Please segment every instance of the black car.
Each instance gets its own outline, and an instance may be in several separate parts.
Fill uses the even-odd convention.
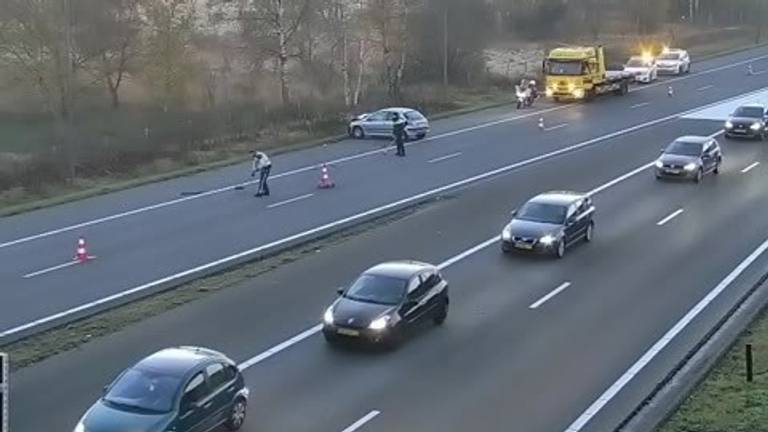
[[[722,163],[722,152],[718,142],[714,138],[698,136],[685,136],[677,139],[666,147],[659,158],[655,163],[655,174],[657,179],[668,178],[678,178],[691,179],[696,183],[700,182],[705,174],[710,173],[718,174]]]
[[[595,208],[590,197],[580,193],[564,191],[556,191],[542,194],[531,199],[518,210],[513,212],[513,219],[503,228],[501,247],[505,253],[515,251],[528,251],[552,254],[559,258],[563,257],[567,248],[580,240],[591,241],[593,236],[594,223],[593,219]]]
[[[761,140],[768,136],[768,125],[766,121],[768,117],[768,111],[764,105],[758,104],[749,104],[738,107],[725,123],[725,138],[740,137],[756,138]]]
[[[222,425],[233,431],[240,429],[245,420],[249,391],[245,386],[243,376],[234,362],[222,354],[209,349],[194,347],[180,347],[165,349],[153,354],[121,373],[113,383],[106,387],[104,395],[85,413],[73,432],[112,432],[119,431],[142,432],[208,432]]]
[[[431,320],[437,325],[442,324],[447,317],[449,304],[448,285],[440,273],[438,268],[430,264],[413,261],[395,261],[377,265],[367,270],[348,288],[339,290],[340,297],[326,310],[323,319],[323,333],[327,341],[332,344],[344,340],[364,341],[383,344],[393,348],[399,344],[408,328],[424,320]]]

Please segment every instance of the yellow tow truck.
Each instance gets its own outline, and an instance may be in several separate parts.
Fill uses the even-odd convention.
[[[634,80],[633,75],[622,70],[609,71],[606,66],[604,50],[602,46],[591,46],[587,47],[566,47],[556,48],[550,51],[543,63],[543,72],[545,79],[545,94],[556,101],[565,100],[590,100],[599,95],[610,93],[618,95],[625,95],[629,90],[629,86]]]

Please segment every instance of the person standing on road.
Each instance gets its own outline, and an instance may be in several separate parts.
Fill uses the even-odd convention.
[[[404,145],[406,133],[405,129],[406,127],[406,122],[404,118],[400,115],[395,113],[394,115],[395,117],[393,125],[393,133],[396,146],[397,150],[396,155],[401,157],[405,157],[405,147]]]
[[[255,177],[256,171],[260,174],[258,187],[256,197],[266,196],[270,195],[268,184],[268,180],[272,165],[270,160],[266,154],[262,152],[252,151],[251,154],[253,155],[252,170],[251,177]]]

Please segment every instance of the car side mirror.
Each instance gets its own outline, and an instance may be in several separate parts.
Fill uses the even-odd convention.
[[[344,287],[340,287],[336,289],[336,293],[340,296],[343,295],[345,290]]]
[[[516,209],[512,209],[514,210],[510,211],[510,215],[513,217],[516,217],[518,213],[518,210]]]
[[[106,393],[107,393],[109,389],[109,385],[105,385],[102,389],[102,395],[106,395]]]
[[[417,303],[415,300],[411,299],[406,299],[406,301],[404,302],[404,306],[407,310],[408,309],[415,307]]]

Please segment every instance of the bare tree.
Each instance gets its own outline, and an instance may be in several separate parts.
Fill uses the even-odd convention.
[[[310,5],[310,0],[241,0],[239,18],[244,39],[251,49],[261,53],[265,53],[275,61],[277,74],[280,82],[280,91],[282,103],[286,105],[290,103],[290,90],[288,72],[289,59],[298,55],[297,38],[297,32],[299,28],[305,21]]]
[[[146,49],[144,53],[144,70],[151,86],[155,88],[155,94],[163,108],[166,112],[171,101],[183,99],[186,91],[186,80],[191,72],[190,61],[190,54],[196,18],[195,0],[147,0],[145,12],[146,18]]]
[[[74,77],[78,64],[72,43],[72,23],[71,5],[69,1],[35,0],[3,0],[0,4],[0,60],[6,63],[16,78],[34,86],[45,100],[48,110],[59,119],[69,120],[72,112]]]
[[[130,69],[137,54],[141,27],[143,23],[140,11],[141,0],[81,0],[78,15],[85,18],[84,30],[78,34],[78,44],[88,60],[85,68],[107,89],[113,109],[117,109],[120,104],[120,88]]]
[[[410,10],[410,0],[372,0],[367,6],[367,18],[375,35],[374,40],[380,49],[380,53],[384,68],[383,78],[386,84],[389,98],[393,101],[398,101],[401,96],[401,87],[408,51],[408,21]]]

